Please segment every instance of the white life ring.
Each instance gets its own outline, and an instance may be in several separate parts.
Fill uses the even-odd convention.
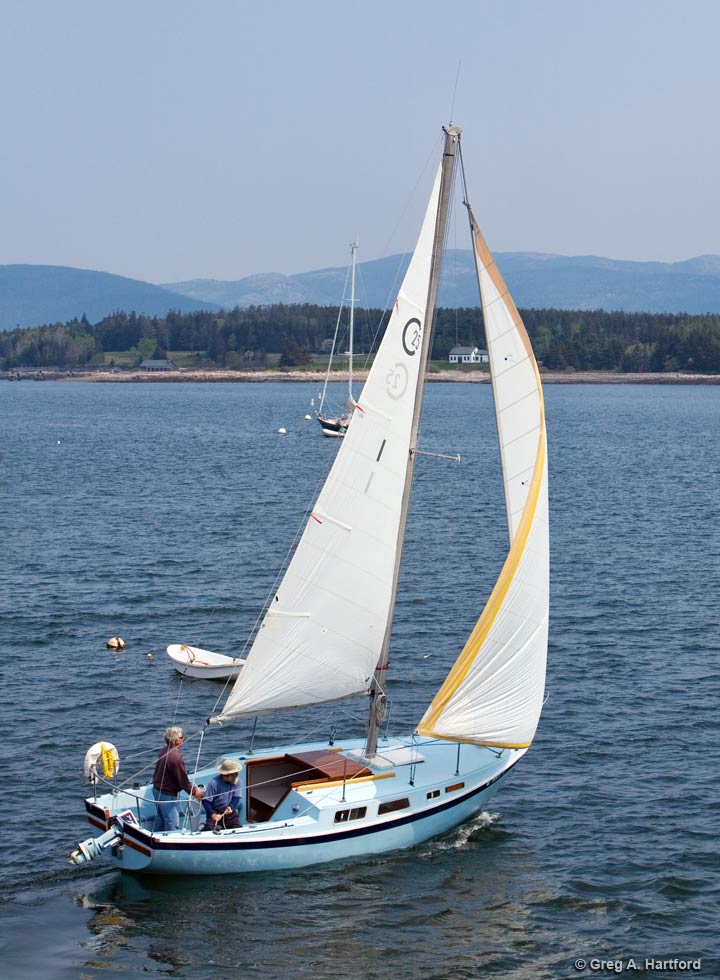
[[[84,761],[84,774],[87,781],[94,784],[98,778],[98,764],[100,764],[102,776],[109,778],[117,774],[119,770],[119,754],[115,746],[109,742],[97,742],[88,749]],[[112,762],[112,771],[108,771],[108,762]]]

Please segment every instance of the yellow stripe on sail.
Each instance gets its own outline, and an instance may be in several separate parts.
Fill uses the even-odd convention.
[[[546,456],[546,437],[543,393],[539,372],[530,341],[521,318],[471,212],[471,218],[476,255],[492,280],[508,310],[527,352],[535,375],[539,399],[540,425],[538,448],[531,483],[522,516],[505,562],[488,601],[466,644],[437,693],[417,730],[420,735],[443,738],[450,737],[434,730],[442,713],[465,679],[481,650],[486,638],[498,615],[522,559],[533,524],[544,476]],[[483,740],[481,744],[501,748],[527,748],[531,743],[507,743]],[[454,741],[466,741],[455,737]]]
[[[433,729],[439,717],[464,680],[476,659],[489,632],[497,617],[521,561],[533,523],[541,488],[545,461],[545,433],[544,416],[541,416],[541,430],[537,457],[528,498],[518,530],[498,579],[485,607],[463,650],[431,703],[426,721],[418,726],[418,733],[425,736],[444,737]],[[500,746],[498,742],[498,747],[525,747],[530,744]]]
[[[474,215],[470,212],[473,236],[476,254],[482,265],[490,277],[506,307],[525,347],[535,372],[542,405],[543,397],[539,374],[531,343],[521,317],[496,263],[475,220]]]

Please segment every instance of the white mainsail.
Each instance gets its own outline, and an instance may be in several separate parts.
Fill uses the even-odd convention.
[[[417,728],[422,735],[503,747],[526,747],[532,742],[543,703],[547,646],[549,601],[549,560],[548,495],[544,406],[539,372],[525,328],[471,212],[470,219],[482,303],[495,404],[510,541],[509,554],[489,600],[460,655]]]
[[[336,700],[368,692],[380,654],[391,610],[395,566],[416,391],[423,378],[418,354],[426,325],[429,329],[432,311],[426,311],[441,175],[439,168],[416,247],[381,344],[353,414],[352,421],[282,581],[262,623],[238,680],[217,720],[221,721]]]

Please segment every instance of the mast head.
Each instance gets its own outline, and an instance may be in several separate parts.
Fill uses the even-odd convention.
[[[447,136],[452,138],[459,139],[462,131],[460,127],[451,125],[442,127],[444,132]]]

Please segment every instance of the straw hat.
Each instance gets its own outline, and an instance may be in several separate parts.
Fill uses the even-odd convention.
[[[242,770],[242,766],[240,762],[232,759],[222,759],[217,766],[218,772],[223,775],[227,774],[238,773]]]

